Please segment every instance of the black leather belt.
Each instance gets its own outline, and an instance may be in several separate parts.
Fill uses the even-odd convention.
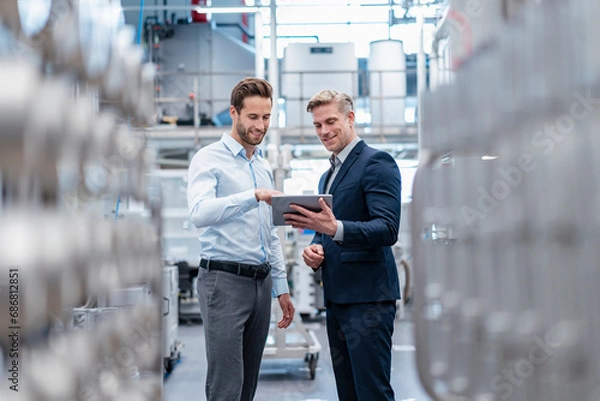
[[[258,265],[246,264],[213,260],[205,259],[201,259],[200,263],[200,267],[209,270],[218,270],[227,272],[246,277],[250,277],[256,280],[263,279],[268,276],[271,268],[269,263],[265,263]]]

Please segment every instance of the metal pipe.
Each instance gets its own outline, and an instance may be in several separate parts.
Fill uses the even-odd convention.
[[[199,13],[222,14],[251,13],[256,13],[260,11],[260,7],[207,7],[195,5],[188,6],[148,6],[144,8],[144,11],[165,11],[169,10],[178,11],[194,11]],[[140,10],[140,6],[127,6],[123,7],[123,12],[130,11],[136,11]]]
[[[437,25],[435,31],[430,54],[430,71],[435,71],[435,73],[430,76],[430,83],[432,84],[432,88],[434,88],[438,85],[439,81],[439,65],[438,65],[440,57],[439,51],[439,47],[442,40],[446,39],[450,34],[450,30],[448,30],[449,23],[447,14],[446,12]]]
[[[254,36],[255,58],[255,72],[256,76],[261,77],[265,77],[265,68],[263,52],[263,48],[264,38],[261,32],[262,26],[263,26],[261,13],[256,13],[254,20]]]
[[[143,26],[143,20],[144,10],[145,0],[140,0],[139,15],[138,21],[137,38],[136,43],[139,45],[141,42],[141,34]]]
[[[199,114],[198,116],[199,110],[198,98],[199,90],[198,78],[196,75],[193,79],[193,89],[194,93],[193,106],[194,119],[193,117],[194,131],[194,145],[197,145],[199,142],[199,127],[200,123],[199,118]]]
[[[279,132],[278,119],[278,100],[280,96],[279,81],[278,83],[279,70],[277,52],[277,5],[275,1],[270,2],[270,44],[269,73],[269,80],[273,88],[273,97],[274,103],[272,109],[274,124],[270,130],[269,136],[269,143],[274,146],[277,152],[279,152],[281,144],[281,140]],[[282,190],[278,186],[276,181],[276,189]]]
[[[421,6],[422,0],[419,0],[419,9],[416,16],[419,35],[418,34],[418,39],[417,68],[417,91],[418,113],[418,129],[417,133],[418,137],[418,143],[421,144],[423,110],[422,103],[423,96],[427,90],[427,85],[426,56],[424,50],[424,15]]]
[[[242,33],[248,37],[250,39],[254,39],[255,35],[249,31],[247,27],[246,27],[240,23],[217,22],[215,25],[218,28],[225,28],[230,27],[237,28],[242,31]]]

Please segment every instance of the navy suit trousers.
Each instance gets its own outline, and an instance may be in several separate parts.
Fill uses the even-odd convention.
[[[336,382],[338,395],[341,401],[394,401],[394,392],[390,384],[392,340],[396,310],[395,300],[386,302],[351,304],[340,304],[328,303],[326,316],[329,345]]]

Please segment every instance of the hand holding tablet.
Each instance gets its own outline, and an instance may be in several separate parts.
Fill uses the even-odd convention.
[[[272,196],[271,200],[273,217],[273,224],[279,226],[286,225],[284,216],[283,215],[287,213],[299,213],[290,207],[291,204],[296,204],[312,211],[317,212],[321,211],[321,207],[319,204],[319,198],[323,198],[329,207],[332,207],[332,194],[314,194],[312,195],[282,195]]]

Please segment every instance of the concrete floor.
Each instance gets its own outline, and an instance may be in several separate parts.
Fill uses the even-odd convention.
[[[255,401],[335,401],[337,397],[323,317],[319,316],[305,323],[305,327],[313,332],[322,346],[314,380],[310,379],[308,365],[303,358],[293,359],[264,359],[262,364],[260,378]],[[181,357],[170,375],[166,376],[164,382],[164,401],[181,401],[186,400],[205,401],[204,385],[206,366],[205,360],[203,327],[201,323],[183,324],[178,328],[178,338],[184,345]],[[422,388],[416,372],[413,330],[409,307],[399,311],[395,325],[392,379],[397,401],[431,401]]]

